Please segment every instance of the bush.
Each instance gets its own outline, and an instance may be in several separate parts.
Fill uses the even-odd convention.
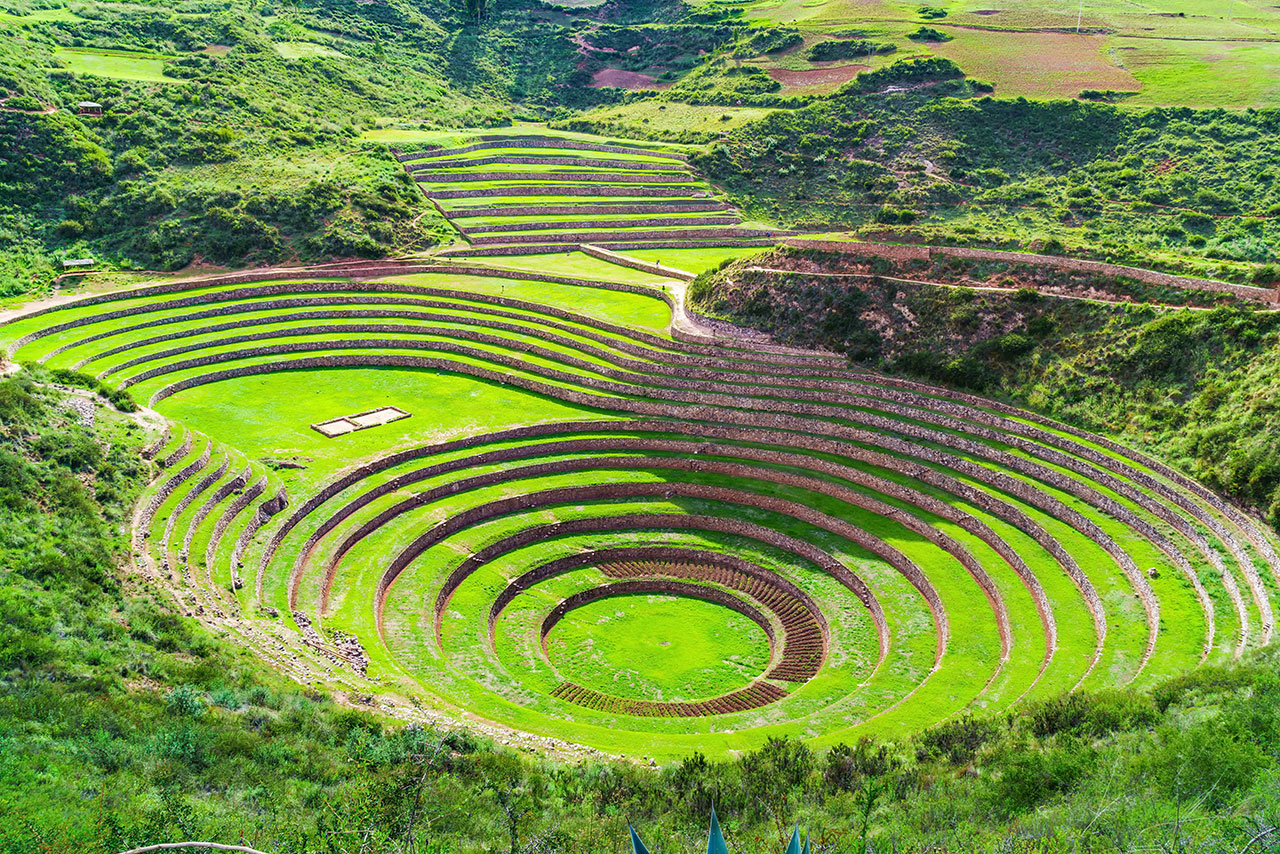
[[[19,95],[11,97],[3,103],[7,109],[32,112],[41,112],[46,107],[37,99],[28,95]]]
[[[1002,814],[1009,817],[1028,810],[1053,796],[1068,792],[1087,776],[1094,763],[1094,751],[1085,743],[1070,741],[1063,745],[1046,749],[1023,746],[1010,748],[994,787],[994,807]]]
[[[915,31],[907,35],[907,38],[915,41],[928,42],[943,42],[951,40],[951,36],[931,27],[921,26]]]
[[[896,46],[890,43],[883,43],[860,39],[825,40],[810,46],[804,54],[809,61],[824,61],[843,60],[874,55],[890,54],[896,51]]]
[[[1129,730],[1154,724],[1159,716],[1154,702],[1150,696],[1127,691],[1106,690],[1092,693],[1082,692],[1066,693],[1029,703],[1020,710],[1019,715],[1033,734],[1041,738],[1062,734],[1098,737],[1112,732]]]
[[[921,762],[933,759],[944,759],[952,764],[963,764],[972,760],[980,748],[996,736],[997,730],[991,721],[965,715],[930,728],[917,737],[916,758]]]
[[[165,700],[167,706],[176,713],[185,717],[196,718],[202,716],[208,708],[208,703],[203,693],[191,685],[185,684],[176,687],[167,694]]]
[[[1268,764],[1268,759],[1261,747],[1251,741],[1249,734],[1232,731],[1216,720],[1209,720],[1183,729],[1166,727],[1161,730],[1159,747],[1136,761],[1136,768],[1164,796],[1180,802],[1191,802],[1200,799],[1210,808],[1218,808],[1231,801],[1237,794],[1250,786],[1258,772]]]

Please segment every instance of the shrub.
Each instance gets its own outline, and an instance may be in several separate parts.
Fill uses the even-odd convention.
[[[207,709],[208,703],[203,693],[193,686],[186,684],[175,687],[165,697],[166,705],[173,711],[182,716],[194,718],[202,716]]]
[[[15,110],[33,112],[38,112],[44,109],[44,104],[34,97],[27,95],[17,95],[10,98],[4,102],[4,106],[10,109]]]
[[[1074,740],[1061,746],[1037,749],[1025,747],[1011,749],[1003,762],[1001,772],[994,786],[994,807],[1007,817],[1026,811],[1051,797],[1070,791],[1089,773],[1094,761],[1094,751],[1086,744]]]
[[[918,735],[916,751],[918,762],[933,759],[944,759],[952,764],[963,764],[972,760],[980,748],[995,737],[997,730],[993,722],[967,715],[937,725]]]
[[[876,55],[890,54],[896,51],[896,46],[890,43],[883,43],[860,39],[845,39],[819,42],[809,47],[804,56],[811,61],[824,61],[841,60]]]
[[[921,26],[915,31],[907,35],[907,38],[915,41],[928,42],[943,42],[951,40],[951,36],[931,27]]]
[[[1217,808],[1231,801],[1235,795],[1251,785],[1255,776],[1269,761],[1261,747],[1251,741],[1248,734],[1231,731],[1220,721],[1211,719],[1183,729],[1165,727],[1160,734],[1160,746],[1136,761],[1137,770],[1164,796],[1182,802],[1190,802],[1201,798],[1209,808]]]
[[[1028,703],[1019,713],[1033,735],[1043,738],[1063,733],[1076,735],[1101,736],[1111,732],[1129,730],[1153,724],[1159,717],[1155,704],[1149,696],[1127,691],[1106,690],[1097,692],[1070,692]]]

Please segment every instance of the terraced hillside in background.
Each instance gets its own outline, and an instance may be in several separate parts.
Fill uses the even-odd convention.
[[[737,211],[714,196],[709,187],[690,171],[685,151],[676,147],[529,133],[485,133],[463,138],[463,144],[429,143],[397,155],[435,205],[457,229],[468,245],[447,254],[504,255],[572,249],[585,243],[615,250],[772,245],[787,232],[743,222]]]
[[[1271,639],[1280,573],[1276,539],[1263,525],[1167,467],[1105,440],[990,401],[849,369],[839,358],[733,338],[673,331],[667,281],[599,261],[592,276],[443,266],[415,274],[384,276],[376,264],[315,279],[191,281],[98,295],[40,310],[0,327],[11,356],[89,373],[156,409],[171,425],[150,451],[159,473],[136,513],[137,572],[193,614],[305,683],[368,697],[403,717],[469,714],[528,733],[629,754],[725,753],[785,732],[832,743],[869,732],[900,736],[974,708],[992,710],[1080,686],[1140,685],[1212,661],[1228,660]],[[394,405],[410,417],[330,438],[309,426]]]

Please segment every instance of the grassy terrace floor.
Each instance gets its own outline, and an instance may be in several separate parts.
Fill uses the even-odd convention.
[[[937,389],[849,371],[838,359],[741,342],[677,341],[668,335],[667,280],[572,251],[484,259],[527,279],[433,273],[361,281],[305,280],[105,294],[0,326],[10,356],[87,372],[150,402],[172,427],[153,455],[160,470],[136,516],[138,567],[200,617],[303,683],[373,694],[411,714],[410,697],[434,715],[467,711],[485,721],[616,752],[656,756],[740,750],[784,732],[835,744],[868,732],[901,735],[974,708],[995,710],[1074,687],[1141,683],[1235,655],[1268,640],[1280,568],[1275,537],[1241,513],[1149,460],[1033,416]],[[328,439],[309,425],[389,405],[410,413],[405,419]],[[746,249],[637,249],[634,256],[697,272]],[[541,281],[548,274],[652,288],[638,293]]]

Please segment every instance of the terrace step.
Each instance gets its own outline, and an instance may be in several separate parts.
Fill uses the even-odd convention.
[[[606,248],[589,244],[582,244],[580,248],[586,254],[611,263],[630,268],[652,273],[658,275],[690,281],[696,277],[694,273],[676,268],[665,266],[655,262],[650,262],[624,255]]]
[[[689,184],[675,186],[658,184],[638,185],[595,184],[583,182],[558,184],[514,184],[498,187],[487,187],[468,189],[433,189],[427,194],[434,199],[501,197],[526,197],[589,196],[671,198],[692,199],[709,197],[707,190]]]
[[[489,157],[462,158],[414,163],[405,167],[410,172],[432,169],[460,168],[502,164],[566,166],[590,168],[610,168],[622,171],[685,171],[682,164],[675,162],[669,164],[611,159],[599,159],[549,156],[545,157],[519,156],[491,156]]]
[[[687,161],[689,155],[667,149],[649,148],[636,145],[615,145],[607,143],[596,143],[549,135],[509,136],[498,134],[488,134],[478,137],[482,141],[470,145],[447,148],[439,148],[405,154],[399,153],[395,155],[398,161],[404,162],[415,160],[436,158],[482,150],[486,148],[541,148],[594,151],[654,157],[683,161]]]
[[[771,247],[777,245],[778,239],[769,237],[747,239],[635,241],[593,241],[591,245],[618,251],[646,249],[672,249],[738,247]],[[569,242],[550,244],[516,244],[491,246],[454,247],[437,252],[437,257],[473,257],[542,254],[579,251],[582,244]]]
[[[635,228],[677,226],[691,227],[739,225],[742,220],[737,215],[727,216],[666,217],[617,220],[581,220],[573,221],[533,223],[524,222],[480,225],[471,227],[465,226],[457,226],[467,236],[494,233],[520,232],[551,227],[572,231],[616,227]]]
[[[539,182],[568,181],[613,184],[619,183],[632,184],[690,184],[694,179],[690,173],[672,171],[650,174],[639,172],[609,171],[586,171],[522,172],[506,170],[475,172],[447,171],[419,172],[413,173],[414,179],[421,183],[435,183],[446,184],[468,182],[524,181]]]
[[[685,201],[681,202],[659,201],[644,203],[619,204],[612,201],[585,201],[571,205],[522,205],[518,204],[498,206],[454,207],[445,210],[445,215],[452,220],[477,217],[581,215],[611,215],[669,213],[687,213],[732,211],[731,206],[719,201],[709,199],[705,201]]]
[[[604,231],[562,232],[538,234],[522,233],[468,237],[473,246],[483,246],[505,244],[557,244],[565,242],[565,238],[569,236],[581,243],[592,243],[622,241],[635,242],[645,242],[694,239],[758,239],[762,238],[779,239],[786,236],[792,232],[777,232],[761,229],[731,228],[712,228],[702,229],[660,229],[637,231]]]

